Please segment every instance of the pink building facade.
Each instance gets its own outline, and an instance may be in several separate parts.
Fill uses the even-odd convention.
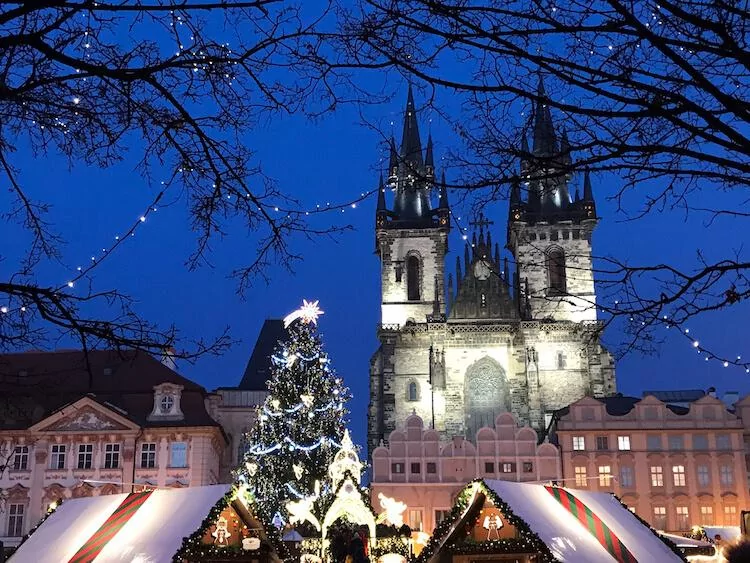
[[[412,529],[431,533],[435,526],[450,510],[454,503],[456,494],[469,482],[476,478],[497,479],[527,482],[544,482],[556,480],[561,476],[560,458],[557,448],[549,443],[538,444],[538,434],[528,426],[520,427],[511,413],[503,413],[496,418],[494,428],[484,427],[476,433],[476,445],[459,436],[446,443],[439,440],[438,433],[431,429],[425,429],[422,419],[414,414],[406,419],[405,428],[394,431],[390,434],[387,446],[382,445],[373,451],[372,462],[371,501],[377,512],[381,509],[379,494],[407,504],[404,520]]]
[[[710,394],[684,407],[668,405],[651,396],[641,399],[619,396],[603,399],[583,398],[557,413],[552,425],[552,438],[559,446],[562,458],[562,475],[565,486],[601,491],[613,492],[631,509],[657,529],[673,532],[685,532],[695,525],[716,525],[739,526],[740,511],[750,508],[745,460],[742,417],[728,411],[724,403]]]

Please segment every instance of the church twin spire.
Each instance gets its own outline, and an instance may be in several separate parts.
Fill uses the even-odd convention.
[[[390,226],[401,228],[450,228],[448,198],[444,175],[437,209],[433,210],[430,201],[430,191],[434,188],[435,176],[433,140],[429,134],[426,149],[423,153],[412,89],[410,85],[404,114],[401,149],[397,151],[395,138],[391,138],[390,143],[387,185],[380,179],[376,217],[376,225],[378,229]],[[386,187],[393,189],[395,193],[392,211],[387,209],[385,192]]]

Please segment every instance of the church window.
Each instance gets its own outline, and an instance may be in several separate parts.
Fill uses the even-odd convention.
[[[557,369],[565,369],[566,367],[566,355],[562,352],[558,352],[557,355]]]
[[[565,256],[563,250],[558,247],[552,247],[547,253],[548,288],[550,293],[559,294],[566,292],[566,275]]]
[[[407,392],[407,397],[408,401],[419,401],[418,385],[415,381],[411,381],[408,385]]]
[[[464,381],[464,401],[465,427],[467,439],[473,440],[480,428],[493,426],[496,416],[503,412],[510,412],[510,393],[506,376],[502,366],[490,357],[485,356],[473,364],[467,369]]]
[[[419,301],[421,297],[420,294],[420,262],[417,256],[412,255],[407,258],[407,297],[409,301]]]

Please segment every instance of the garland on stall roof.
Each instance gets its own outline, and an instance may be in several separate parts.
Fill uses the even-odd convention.
[[[547,546],[522,518],[515,515],[510,506],[499,497],[496,492],[487,486],[482,479],[476,479],[469,483],[458,496],[456,502],[449,515],[437,525],[430,540],[416,559],[416,563],[426,563],[434,554],[436,548],[452,527],[461,517],[471,500],[469,495],[475,484],[479,484],[480,489],[485,495],[503,515],[507,521],[517,529],[521,537],[481,543],[491,544],[486,551],[481,544],[465,540],[448,545],[447,549],[454,553],[500,553],[511,553],[518,552],[539,554],[538,563],[557,563],[558,561]]]
[[[207,529],[216,523],[223,510],[229,506],[239,492],[235,484],[210,510],[198,529],[189,536],[184,538],[181,546],[172,558],[172,563],[182,563],[186,560],[192,563],[207,560],[218,559],[238,559],[247,558],[247,552],[239,546],[218,546],[204,544],[202,540]],[[286,546],[281,539],[276,528],[255,503],[251,511],[254,517],[262,524],[267,538],[267,542],[282,560],[287,558],[288,554]],[[269,547],[263,547],[266,542],[262,542],[260,551],[270,551]]]
[[[628,506],[616,495],[612,493],[612,495],[622,506],[626,510],[644,526],[649,529],[654,536],[655,536],[671,549],[680,559],[683,563],[689,563],[685,556],[676,544],[669,539],[661,535],[646,521],[634,512],[630,510]]]

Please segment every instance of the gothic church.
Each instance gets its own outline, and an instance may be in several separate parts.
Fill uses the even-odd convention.
[[[405,111],[400,151],[392,140],[386,186],[381,178],[376,214],[376,252],[381,262],[381,321],[378,328],[379,348],[371,359],[368,446],[371,451],[414,412],[446,440],[459,435],[474,441],[478,428],[493,425],[496,415],[508,411],[538,430],[544,429],[552,412],[586,395],[601,397],[615,392],[614,361],[600,343],[591,255],[592,234],[597,223],[595,203],[588,173],[584,178],[583,195],[571,199],[568,189],[570,177],[560,172],[570,164],[566,135],[556,135],[549,107],[540,103],[533,116],[533,146],[529,149],[525,134],[520,151],[533,157],[519,163],[525,186],[514,185],[510,200],[506,246],[514,258],[514,275],[493,238],[489,220],[476,221],[476,231],[455,256],[455,276],[447,271],[451,217],[445,182],[435,191],[435,167],[431,135],[423,152],[411,88]],[[390,209],[386,200],[386,189],[394,193]]]

